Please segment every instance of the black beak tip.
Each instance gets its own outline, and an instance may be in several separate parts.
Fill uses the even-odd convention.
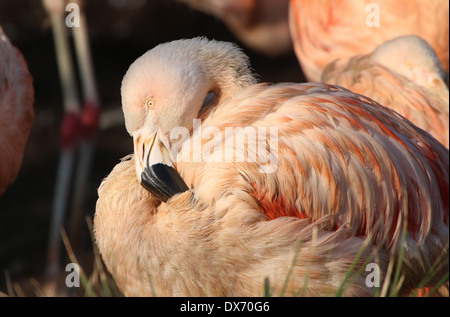
[[[167,202],[169,198],[179,193],[186,192],[184,191],[190,190],[184,181],[175,169],[171,166],[166,165],[162,163],[158,163],[145,168],[141,175],[141,185],[147,190],[151,193],[157,198],[164,202]]]

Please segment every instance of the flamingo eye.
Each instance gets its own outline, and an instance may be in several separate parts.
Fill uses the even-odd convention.
[[[214,101],[215,97],[215,93],[213,91],[209,91],[206,96],[202,106],[202,109],[207,107]]]
[[[406,62],[406,66],[410,69],[414,68],[414,62],[411,60],[409,60]]]
[[[147,99],[145,102],[145,107],[150,110],[153,108],[154,104],[154,100],[152,99]]]

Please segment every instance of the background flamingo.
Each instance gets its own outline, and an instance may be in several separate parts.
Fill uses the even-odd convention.
[[[403,35],[415,34],[426,40],[436,52],[445,70],[449,70],[449,3],[445,0],[428,1],[424,0],[400,0],[396,1],[382,0],[346,0],[340,1],[328,0],[320,1],[298,0],[290,0],[290,28],[295,51],[306,77],[310,81],[318,81],[324,66],[338,58],[347,59],[360,54],[368,54],[377,46],[390,39]],[[373,21],[370,15],[373,11],[373,4],[378,5],[380,27],[370,26]],[[365,24],[369,18],[369,25]]]
[[[33,81],[28,69],[27,65],[20,51],[13,46],[0,26],[0,154],[0,195],[6,190],[7,186],[15,180],[19,171],[22,161],[23,154],[31,127],[34,115],[34,111],[33,107],[34,97]]]
[[[252,49],[268,56],[276,56],[288,53],[292,50],[292,44],[290,36],[288,16],[289,4],[289,0],[184,0],[177,0],[187,4],[195,9],[214,16],[220,19],[243,44]]]
[[[67,2],[63,0],[42,0],[51,21],[64,101],[64,114],[61,124],[61,151],[54,197],[49,239],[47,273],[51,279],[58,275],[60,268],[61,234],[69,202],[72,197],[72,213],[70,219],[70,236],[72,245],[76,251],[81,243],[81,224],[84,219],[84,209],[86,185],[89,179],[90,170],[94,148],[94,141],[97,130],[100,110],[100,105],[90,52],[86,21],[83,11],[83,1],[79,0],[74,2],[80,7],[78,18],[79,26],[70,29],[73,33],[82,86],[83,96],[80,97],[77,88],[77,82],[70,50],[69,33],[65,21],[66,6]],[[72,176],[74,168],[77,172]],[[74,181],[73,191],[71,188]]]
[[[0,24],[15,46],[21,50],[33,75],[36,94],[35,109],[36,113],[23,161],[21,175],[0,200],[0,209],[2,213],[0,224],[0,294],[31,296],[46,294],[47,277],[44,273],[48,271],[46,257],[54,198],[58,187],[55,183],[61,149],[60,136],[64,97],[61,90],[50,21],[42,2],[33,0],[18,1],[0,1]],[[170,1],[163,0],[97,1],[85,1],[84,9],[88,18],[94,65],[99,81],[100,92],[105,108],[100,118],[100,130],[95,147],[95,155],[88,182],[83,188],[86,192],[86,203],[83,207],[83,214],[94,215],[97,189],[103,179],[117,163],[117,159],[132,151],[132,146],[123,124],[123,113],[120,107],[120,83],[125,72],[132,60],[142,53],[142,49],[151,47],[174,38],[202,35],[231,40],[236,40],[226,27],[211,16],[194,12],[186,6]],[[270,63],[261,55],[249,50],[249,54],[254,58],[253,66],[262,77],[278,81],[294,80],[298,76],[299,68],[295,56],[270,59]],[[83,218],[80,249],[74,249],[82,267],[95,280],[95,270],[92,265],[93,253],[89,230]],[[70,179],[67,212],[77,203],[74,183]],[[72,219],[65,217],[63,226],[67,229],[71,245],[75,247],[70,231]],[[59,259],[62,265],[71,262],[63,245]],[[81,116],[83,107],[84,86],[80,85],[78,91]],[[68,290],[63,280],[52,280],[65,295]],[[83,287],[75,292],[69,291],[70,296],[88,294]],[[81,70],[82,63],[74,59],[74,72]],[[65,29],[69,37],[75,39],[75,29]],[[75,162],[79,162],[80,147],[75,147]],[[73,176],[79,176],[79,165],[74,165]],[[60,226],[56,226],[56,239],[61,240]],[[69,44],[70,50],[77,47],[75,41]],[[103,290],[97,289],[97,295],[106,294]],[[81,71],[78,80],[84,84]],[[70,12],[63,12],[64,19]],[[74,49],[72,57],[78,57]],[[27,193],[27,199],[23,199],[23,193]]]
[[[379,46],[370,54],[357,56],[348,60],[337,60],[329,64],[323,71],[321,80],[330,84],[336,84],[373,99],[383,105],[398,112],[419,127],[430,133],[448,148],[449,144],[449,91],[444,81],[445,75],[440,63],[431,47],[423,40],[416,36],[403,36],[389,41]]]
[[[232,44],[197,38],[159,45],[136,60],[130,67],[122,82],[122,100],[127,130],[134,138],[135,155],[118,164],[100,186],[95,219],[95,236],[106,265],[125,295],[184,296],[220,295],[257,296],[263,294],[265,277],[269,278],[271,295],[322,295],[339,293],[341,284],[348,270],[364,269],[364,263],[377,262],[385,278],[389,263],[398,256],[403,260],[401,294],[408,294],[432,269],[433,275],[423,284],[433,285],[448,273],[448,149],[399,115],[365,97],[335,86],[320,84],[255,84],[246,56]],[[174,144],[167,137],[174,127],[185,127],[194,135],[201,133],[192,123],[195,118],[202,119],[202,131],[215,126],[222,133],[226,127],[277,127],[278,133],[265,140],[265,150],[277,140],[277,170],[273,173],[260,173],[265,163],[259,155],[254,162],[223,162],[226,151],[256,156],[256,144],[250,142],[241,148],[223,142],[218,145],[223,151],[216,162],[204,161],[217,141],[205,132],[200,154],[195,152],[194,145],[181,147],[177,161],[167,153]],[[352,283],[342,292],[346,295],[373,295],[376,290],[365,287],[365,275],[353,275]],[[350,266],[361,250],[360,260]],[[188,145],[191,139],[183,139],[183,145]],[[191,189],[177,195],[185,186]]]

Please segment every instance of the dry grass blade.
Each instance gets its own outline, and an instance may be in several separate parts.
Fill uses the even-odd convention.
[[[80,279],[82,284],[85,289],[86,295],[90,297],[96,296],[91,287],[89,280],[84,271],[79,264],[79,263],[73,251],[69,241],[66,233],[65,230],[61,229],[61,233],[62,239],[71,262],[77,264],[79,268]]]
[[[94,271],[92,275],[99,278],[101,286],[99,291],[101,296],[110,297],[114,296],[114,294],[120,295],[116,287],[110,285],[111,278],[109,280],[104,268],[104,266],[100,255],[96,245],[93,233],[93,224],[92,219],[88,216],[86,220],[90,234],[93,247],[94,259]]]

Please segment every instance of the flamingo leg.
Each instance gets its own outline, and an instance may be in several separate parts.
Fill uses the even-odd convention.
[[[81,82],[83,95],[83,108],[81,118],[82,132],[80,146],[78,156],[77,172],[75,176],[69,234],[72,243],[72,247],[76,250],[80,242],[81,228],[81,223],[84,218],[84,208],[87,185],[92,164],[100,113],[100,104],[98,90],[93,66],[88,34],[87,23],[83,8],[84,1],[80,0],[74,1],[80,6],[79,27],[72,28],[77,59],[80,71]]]
[[[43,4],[47,11],[51,20],[57,60],[62,90],[63,94],[64,114],[61,126],[61,151],[56,181],[48,249],[47,262],[47,274],[50,278],[56,275],[60,269],[59,261],[61,244],[60,230],[63,225],[65,215],[73,168],[75,159],[74,155],[78,141],[80,126],[80,105],[77,93],[76,82],[69,47],[67,28],[64,22],[64,18],[65,8],[63,0],[43,0]]]

